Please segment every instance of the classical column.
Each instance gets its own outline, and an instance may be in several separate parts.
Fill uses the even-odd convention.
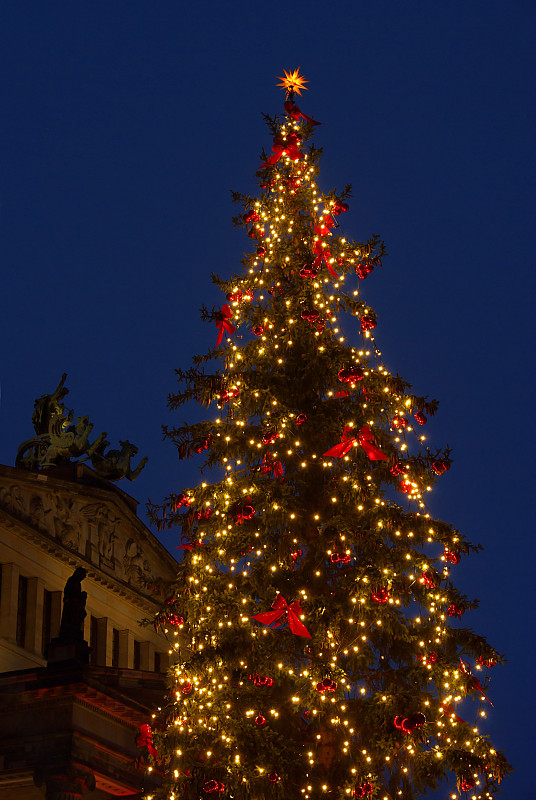
[[[43,579],[36,577],[28,578],[27,588],[27,604],[25,648],[41,656],[42,648],[43,612],[44,583]]]
[[[0,605],[2,612],[0,615],[0,637],[8,640],[12,642],[16,642],[19,575],[19,568],[13,563],[2,564],[2,580]]]
[[[119,668],[132,669],[134,665],[134,634],[129,630],[119,631]]]
[[[155,646],[150,642],[140,642],[140,669],[147,671],[154,671],[154,660]]]

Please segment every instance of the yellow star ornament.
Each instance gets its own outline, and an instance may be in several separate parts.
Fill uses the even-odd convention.
[[[284,69],[285,77],[278,76],[278,79],[282,82],[276,85],[286,90],[287,97],[294,92],[301,96],[302,90],[309,90],[304,84],[308,82],[303,75],[300,75],[300,66],[298,69],[288,72]]]

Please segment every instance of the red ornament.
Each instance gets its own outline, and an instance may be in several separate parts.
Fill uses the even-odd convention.
[[[342,212],[346,212],[349,208],[348,204],[344,202],[338,201],[336,201],[331,210],[331,213],[336,216],[337,216]]]
[[[188,682],[188,683],[181,685],[180,690],[182,694],[187,695],[191,693],[193,689],[193,688],[192,684]]]
[[[389,599],[389,595],[387,589],[381,587],[371,591],[371,597],[376,603],[381,604],[387,603]]]
[[[219,330],[216,342],[216,346],[220,345],[223,338],[224,331],[231,335],[235,332],[235,327],[228,321],[232,316],[232,312],[230,308],[226,303],[222,307],[221,312],[217,312],[215,319],[217,326]]]
[[[278,773],[274,772],[270,772],[267,777],[270,782],[277,782],[278,778],[279,778]]]
[[[433,664],[437,662],[439,658],[437,653],[434,651],[429,652],[426,657],[427,661]]]
[[[177,510],[184,506],[189,507],[192,503],[194,499],[189,497],[184,493],[182,493],[177,496],[175,503],[175,510]]]
[[[252,333],[256,336],[260,336],[263,334],[265,329],[261,326],[257,325],[252,328]]]
[[[332,563],[336,563],[347,564],[351,563],[351,556],[345,552],[335,552],[331,554],[330,559]]]
[[[304,279],[315,277],[320,272],[320,267],[312,263],[308,263],[310,264],[305,264],[299,272],[299,276]]]
[[[260,622],[265,625],[269,626],[276,622],[286,613],[291,634],[308,638],[312,638],[306,627],[299,618],[302,613],[301,605],[299,600],[293,602],[289,604],[281,594],[278,594],[272,604],[272,610],[252,616],[252,619]],[[277,627],[282,623],[279,623]]]
[[[417,411],[414,415],[415,420],[417,421],[420,426],[425,425],[427,421],[427,419],[423,412],[419,411]]]
[[[264,434],[262,440],[263,444],[266,445],[273,443],[278,438],[279,434],[276,429],[271,429]]]
[[[300,426],[300,425],[304,424],[307,420],[307,416],[303,413],[300,413],[296,418],[296,425]]]
[[[146,747],[150,755],[155,758],[158,758],[158,752],[154,746],[152,736],[152,732],[151,728],[149,724],[143,724],[139,726],[139,734],[136,741],[136,747]]]
[[[256,512],[255,508],[251,505],[251,498],[247,497],[243,502],[239,502],[234,505],[231,512],[230,512],[235,522],[240,525],[246,521],[251,519],[255,516]]]
[[[451,603],[447,609],[447,615],[450,617],[457,616],[459,619],[466,610],[464,605],[455,603]]]
[[[338,378],[341,382],[350,383],[355,383],[363,379],[364,375],[363,369],[358,365],[357,365],[339,370],[338,374]]]
[[[364,798],[368,795],[372,794],[374,787],[370,782],[367,781],[362,784],[355,785],[353,792],[353,796],[357,798]]]
[[[391,467],[389,471],[394,477],[398,476],[402,474],[404,470],[403,466],[398,462],[395,462]]]
[[[261,245],[257,247],[257,255],[260,257],[264,257],[266,254],[266,247],[265,247]]]
[[[274,680],[267,676],[260,675],[256,675],[253,679],[254,685],[258,687],[272,687],[274,684]]]
[[[446,460],[437,460],[432,463],[432,471],[438,476],[442,474],[450,469],[450,463]]]
[[[423,573],[420,580],[423,584],[429,588],[435,588],[436,584],[435,583],[434,577],[432,573],[428,571]]]
[[[458,564],[460,562],[461,558],[459,551],[452,551],[445,549],[443,556],[446,561],[454,565]]]
[[[420,712],[417,712],[406,717],[403,715],[396,715],[393,721],[394,726],[405,734],[410,734],[416,729],[422,727],[426,722],[426,718],[424,714]]]
[[[245,223],[255,222],[259,220],[259,215],[255,210],[251,209],[243,215],[243,219]]]
[[[295,552],[291,553],[291,557],[293,562],[293,565],[295,565],[297,560],[303,555],[303,552],[301,548],[298,548]]]
[[[261,169],[269,166],[273,166],[284,154],[293,160],[298,160],[303,158],[303,153],[299,152],[298,145],[302,138],[297,132],[292,132],[284,136],[278,133],[274,138],[274,143],[272,147],[273,155],[269,157],[266,161],[261,164]]]
[[[354,268],[357,274],[360,279],[364,279],[372,272],[374,268],[372,264],[366,263],[360,263]]]
[[[259,727],[263,727],[266,723],[266,718],[261,714],[260,714],[255,717],[255,724]]]
[[[484,656],[479,656],[476,660],[479,665],[487,668],[491,668],[493,667],[498,663],[496,659],[492,657],[486,658],[482,657]]]
[[[336,690],[337,686],[336,682],[328,678],[326,678],[321,681],[317,683],[315,687],[316,691],[320,693],[327,692],[333,692]]]
[[[395,416],[392,420],[391,425],[392,423],[392,427],[396,429],[401,428],[406,428],[408,424],[408,420],[403,416]]]
[[[184,617],[173,613],[171,614],[166,614],[166,622],[174,627],[178,627],[184,624]]]
[[[411,483],[410,483],[406,481],[400,481],[399,484],[399,488],[402,493],[407,493],[411,492],[412,487]]]
[[[462,791],[468,791],[476,787],[476,781],[472,778],[463,778],[460,783],[460,787]]]
[[[203,786],[203,790],[207,793],[222,793],[225,789],[225,785],[221,782],[215,780],[211,780],[206,782]]]
[[[320,317],[320,313],[316,308],[311,310],[304,310],[301,314],[301,318],[310,322],[315,323]]]
[[[377,319],[375,314],[371,311],[364,313],[361,319],[361,330],[364,332],[373,329],[377,326]]]

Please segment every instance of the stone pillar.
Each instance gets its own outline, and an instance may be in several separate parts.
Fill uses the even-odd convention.
[[[96,665],[101,666],[111,666],[112,660],[113,631],[108,618],[104,617],[97,620],[97,636],[95,660]]]
[[[4,638],[12,642],[16,642],[19,574],[19,568],[14,564],[11,563],[2,565],[2,581],[0,605],[1,610],[0,617],[0,637]]]
[[[134,633],[128,630],[119,631],[119,668],[125,668],[132,669],[134,665]]]
[[[42,651],[43,606],[44,586],[44,581],[38,577],[28,578],[27,608],[26,623],[25,648],[40,655]]]
[[[153,644],[149,642],[140,642],[140,669],[146,671],[154,671],[154,656],[155,648]]]
[[[58,636],[61,621],[62,603],[62,599],[63,591],[57,591],[51,592],[51,624],[50,633],[52,639]]]

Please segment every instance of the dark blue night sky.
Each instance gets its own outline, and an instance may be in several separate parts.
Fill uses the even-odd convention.
[[[536,5],[528,0],[496,0],[320,3],[316,0],[207,2],[116,0],[20,2],[0,1],[0,230],[0,258],[2,266],[0,462],[13,465],[19,443],[30,437],[34,398],[55,388],[63,372],[68,372],[68,407],[91,417],[97,433],[106,429],[114,446],[127,437],[151,460],[135,484],[119,484],[139,500],[142,519],[147,498],[158,500],[199,480],[195,462],[179,462],[171,444],[161,442],[161,424],[176,422],[166,409],[167,394],[175,388],[173,369],[215,344],[215,325],[200,322],[198,308],[223,302],[209,275],[233,273],[250,244],[242,230],[233,230],[230,189],[253,194],[260,150],[272,144],[260,112],[281,112],[284,94],[274,85],[282,70],[300,67],[310,82],[300,107],[322,122],[315,140],[325,151],[319,183],[324,191],[353,184],[353,198],[343,223],[346,235],[360,241],[377,232],[385,240],[389,256],[363,286],[363,296],[378,314],[377,338],[387,367],[413,383],[416,392],[440,399],[440,410],[426,430],[432,446],[451,445],[455,463],[431,497],[431,510],[485,546],[482,554],[464,559],[454,574],[460,589],[481,600],[481,608],[463,619],[508,657],[509,665],[494,670],[486,729],[515,765],[516,773],[505,785],[504,797],[536,798],[535,780],[529,770],[534,734],[534,436],[534,306]],[[161,539],[175,554],[176,533],[168,532]]]

